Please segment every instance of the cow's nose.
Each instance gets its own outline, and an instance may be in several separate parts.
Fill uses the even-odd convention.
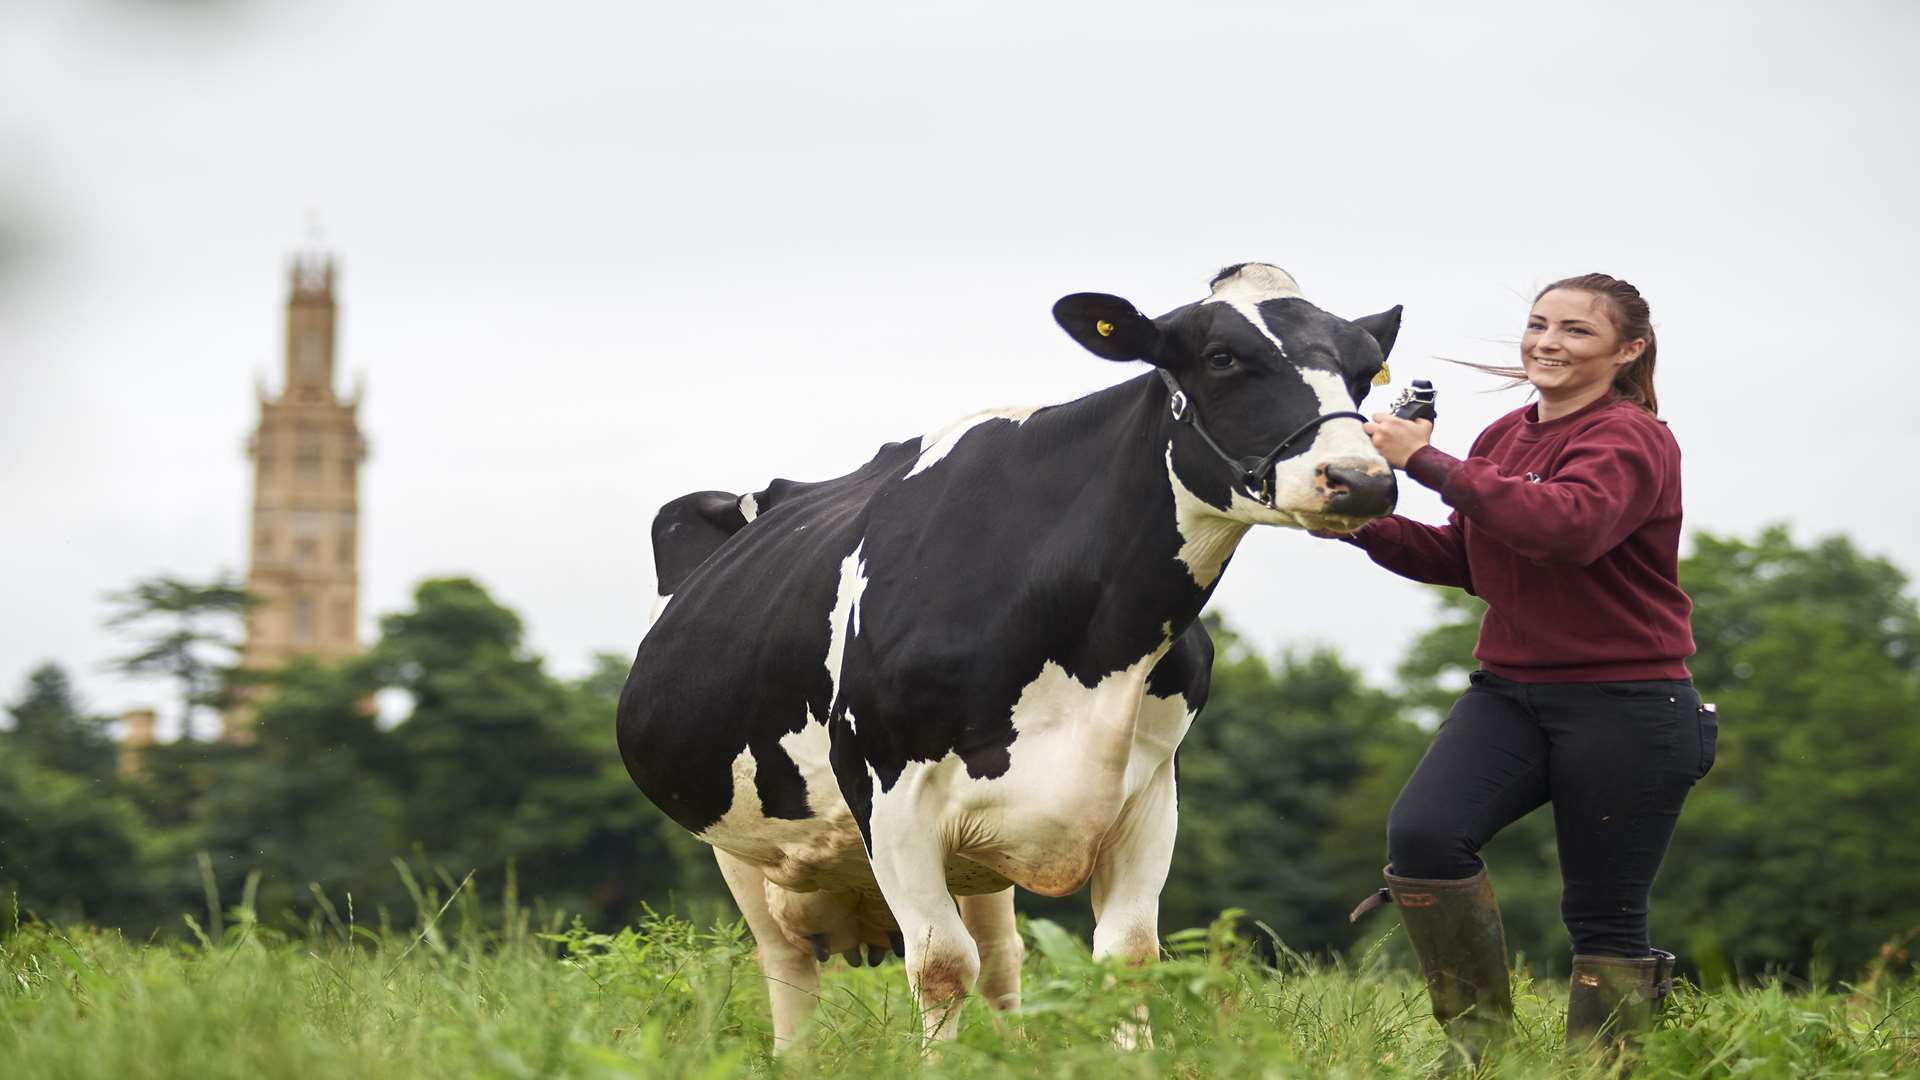
[[[1326,510],[1332,514],[1359,517],[1374,517],[1386,515],[1394,509],[1397,499],[1397,487],[1391,468],[1373,467],[1357,463],[1331,463],[1322,467],[1326,488],[1329,493]]]

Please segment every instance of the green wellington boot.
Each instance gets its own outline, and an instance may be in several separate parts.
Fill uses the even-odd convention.
[[[1505,1035],[1513,1016],[1507,952],[1498,905],[1484,864],[1478,874],[1462,880],[1434,880],[1399,877],[1388,868],[1384,874],[1388,886],[1358,908],[1353,918],[1387,901],[1400,907],[1403,923],[1422,967],[1435,1018],[1471,1059],[1477,1062],[1487,1046]]]
[[[1603,1043],[1631,1042],[1648,1029],[1672,988],[1675,955],[1655,948],[1649,957],[1633,958],[1596,955],[1575,955],[1570,982],[1567,1021],[1567,1044],[1571,1049],[1586,1046],[1597,1040]]]

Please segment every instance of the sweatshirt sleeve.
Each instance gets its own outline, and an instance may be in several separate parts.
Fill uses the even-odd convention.
[[[1395,515],[1373,521],[1357,533],[1341,539],[1367,552],[1375,563],[1401,576],[1430,584],[1457,587],[1473,593],[1460,517],[1456,510],[1445,526],[1432,526]]]
[[[1486,535],[1539,564],[1588,566],[1617,546],[1649,519],[1661,496],[1663,447],[1649,426],[1624,417],[1580,432],[1546,479],[1536,482],[1521,476],[1502,476],[1492,460],[1473,456],[1463,462],[1429,446],[1421,448],[1408,463],[1407,474],[1441,494],[1441,498]]]

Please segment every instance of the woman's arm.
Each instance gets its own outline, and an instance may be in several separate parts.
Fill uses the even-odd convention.
[[[1500,543],[1541,564],[1588,566],[1624,541],[1650,517],[1662,494],[1666,450],[1652,426],[1624,416],[1581,432],[1546,480],[1501,475],[1492,461],[1484,458],[1455,459],[1428,445],[1408,458],[1407,474],[1439,492],[1447,503]]]
[[[1357,533],[1339,538],[1365,551],[1375,563],[1404,577],[1430,584],[1462,588],[1472,594],[1473,590],[1465,549],[1463,525],[1456,510],[1445,526],[1431,526],[1396,515],[1373,521]]]

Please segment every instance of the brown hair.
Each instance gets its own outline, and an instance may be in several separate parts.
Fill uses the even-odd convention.
[[[1623,343],[1638,338],[1645,340],[1645,347],[1639,356],[1615,375],[1612,386],[1615,392],[1657,416],[1657,398],[1653,387],[1657,343],[1648,305],[1636,287],[1628,282],[1602,273],[1590,273],[1561,279],[1548,284],[1536,294],[1534,303],[1554,290],[1565,289],[1584,291],[1603,298],[1619,340]],[[1456,361],[1485,372],[1513,378],[1516,385],[1526,382],[1524,368]]]

